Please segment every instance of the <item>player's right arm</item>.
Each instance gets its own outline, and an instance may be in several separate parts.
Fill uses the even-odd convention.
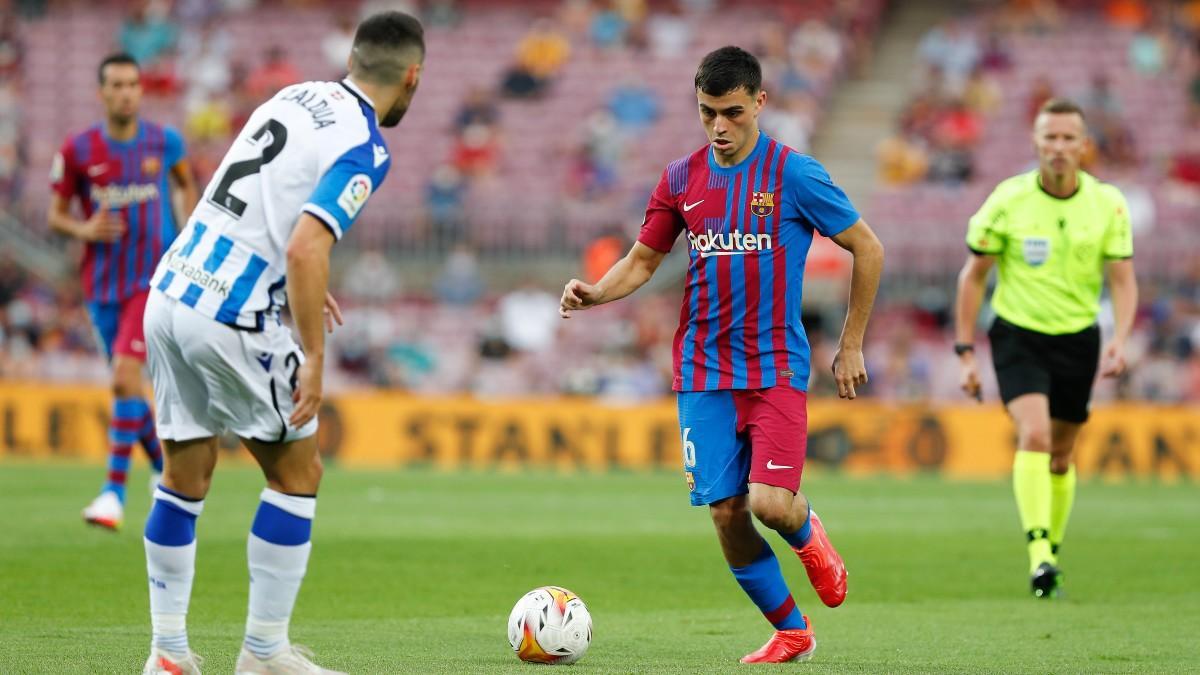
[[[970,253],[958,276],[955,305],[955,345],[970,345],[971,349],[959,350],[960,370],[960,386],[967,395],[979,400],[981,396],[981,385],[973,347],[975,328],[986,290],[987,277],[995,263],[995,256],[1002,252],[1006,240],[1005,225],[1008,218],[998,189],[988,199],[981,208],[970,220],[966,240]]]
[[[637,241],[626,256],[619,260],[596,284],[589,284],[574,278],[567,283],[560,301],[560,315],[564,318],[570,318],[570,311],[584,309],[623,298],[634,292],[650,279],[670,250],[674,241],[685,227],[685,223],[678,209],[676,196],[671,193],[668,171],[664,171],[649,200],[643,225]]]
[[[571,311],[584,309],[623,298],[634,292],[648,281],[660,265],[666,254],[649,247],[639,241],[635,243],[627,255],[620,260],[595,284],[589,284],[575,278],[566,284],[560,303],[560,315],[564,318],[569,318]]]
[[[303,426],[317,414],[321,402],[324,355],[324,315],[327,299],[330,255],[335,239],[332,232],[321,220],[307,212],[302,214],[288,242],[287,251],[287,292],[290,309],[306,359],[298,371],[297,386],[292,398],[296,404],[289,423],[296,428]]]
[[[54,158],[51,173],[51,184],[52,194],[47,216],[48,225],[54,231],[67,236],[87,241],[102,242],[110,242],[118,240],[124,233],[125,227],[124,223],[110,216],[107,203],[101,201],[91,217],[86,220],[80,220],[72,216],[70,210],[71,202],[80,183],[80,177],[72,157],[72,145],[69,140]]]

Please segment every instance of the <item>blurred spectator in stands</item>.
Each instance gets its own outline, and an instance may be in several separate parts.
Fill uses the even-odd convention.
[[[941,119],[942,111],[942,103],[937,92],[932,90],[928,90],[919,94],[910,101],[901,116],[900,127],[904,135],[910,138],[932,141],[934,137],[936,128]]]
[[[934,143],[928,174],[929,181],[957,184],[969,181],[973,175],[973,158],[971,150],[978,141],[982,133],[982,124],[978,115],[969,109],[961,99],[956,99],[949,106],[935,128]]]
[[[19,77],[23,51],[22,42],[18,34],[16,13],[0,8],[0,81]]]
[[[841,62],[843,55],[843,45],[841,36],[826,23],[817,19],[809,19],[793,32],[790,38],[788,48],[791,63],[811,82],[815,82],[823,89]]]
[[[356,258],[342,277],[339,289],[348,299],[363,302],[380,304],[394,299],[399,295],[401,288],[399,276],[380,250],[366,247]]]
[[[928,156],[921,142],[905,134],[902,129],[897,129],[896,133],[881,141],[877,149],[877,154],[879,165],[879,179],[889,185],[906,185],[922,181],[928,171],[929,163]]]
[[[347,64],[351,51],[357,23],[354,15],[348,12],[343,12],[338,14],[334,21],[334,28],[322,39],[321,50],[331,77],[339,77],[345,74]]]
[[[589,283],[595,283],[617,262],[625,256],[630,247],[631,243],[619,227],[611,227],[608,232],[592,240],[584,249],[582,256],[582,267],[585,280]]]
[[[188,133],[189,142],[220,141],[227,139],[233,131],[232,119],[233,115],[232,107],[228,95],[213,95],[200,101],[192,106],[186,120],[185,127]]]
[[[564,0],[559,7],[556,15],[562,30],[574,38],[585,36],[589,28],[594,8],[590,0]]]
[[[1130,30],[1135,30],[1144,26],[1149,19],[1150,11],[1144,0],[1108,0],[1104,8],[1104,16],[1113,26]]]
[[[658,94],[647,86],[633,73],[628,73],[623,79],[609,94],[606,105],[614,120],[622,132],[635,136],[639,135],[654,125],[661,113]]]
[[[691,27],[687,19],[683,16],[681,8],[676,4],[666,6],[662,11],[654,13],[647,22],[647,31],[650,48],[653,55],[659,59],[674,59],[684,55],[691,41]]]
[[[960,20],[949,19],[932,29],[922,38],[918,48],[921,59],[928,65],[937,67],[943,73],[948,93],[959,93],[967,78],[979,62],[981,53],[978,39],[972,30]]]
[[[299,70],[288,58],[286,50],[282,46],[276,45],[266,49],[262,64],[248,75],[246,86],[247,91],[260,101],[270,97],[285,87],[304,80]]]
[[[167,93],[173,90],[176,84],[171,64],[166,60],[176,44],[178,29],[168,16],[169,6],[164,0],[141,0],[134,5],[122,24],[118,38],[121,49],[132,56],[140,65],[142,88],[148,93]]]
[[[486,288],[480,271],[477,257],[472,249],[465,243],[457,243],[447,257],[437,278],[434,283],[434,288],[439,301],[449,305],[470,305],[481,299]]]
[[[454,127],[455,132],[460,133],[472,125],[479,124],[490,127],[498,122],[500,113],[492,92],[484,87],[475,86],[469,89],[460,108],[455,116]]]
[[[987,116],[999,108],[1002,97],[1002,91],[998,83],[986,69],[981,66],[974,70],[964,86],[963,95],[963,100],[969,109],[981,115]]]
[[[589,171],[585,192],[585,196],[592,197],[609,192],[616,184],[620,177],[621,161],[625,154],[626,140],[620,133],[614,116],[608,110],[599,110],[590,115],[585,122],[583,143]]]
[[[1163,72],[1166,62],[1169,45],[1169,35],[1161,29],[1141,29],[1133,37],[1130,42],[1128,52],[1129,65],[1133,70],[1142,75],[1149,76],[1156,76]]]
[[[433,171],[425,192],[425,207],[431,230],[431,234],[439,250],[443,250],[452,243],[462,240],[465,229],[464,203],[467,186],[461,173],[451,164],[442,164]]]
[[[457,0],[429,0],[421,13],[422,20],[427,27],[444,28],[451,28],[459,24],[462,18],[462,13],[458,6]]]
[[[1088,88],[1078,96],[1078,103],[1083,108],[1089,131],[1102,160],[1118,165],[1127,165],[1136,161],[1134,142],[1131,129],[1124,119],[1121,103],[1111,88],[1108,76],[1103,73],[1095,73]]]
[[[232,38],[219,19],[214,19],[182,33],[179,43],[179,74],[185,87],[185,109],[192,111],[201,106],[213,96],[224,94],[231,88],[232,76],[229,54],[233,51]]]
[[[812,131],[814,127],[817,107],[813,97],[805,92],[792,92],[774,99],[771,104],[765,107],[760,117],[760,128],[776,139],[800,153],[808,153]]]
[[[21,132],[22,116],[16,81],[11,78],[0,78],[0,206],[7,206],[16,202],[21,189],[22,171],[25,164],[24,137]]]
[[[1031,86],[1029,94],[1027,98],[1025,109],[1027,122],[1031,124],[1037,116],[1038,112],[1044,103],[1054,97],[1054,86],[1046,75],[1038,75]]]
[[[161,58],[167,54],[175,45],[178,29],[168,16],[169,7],[167,3],[160,0],[142,0],[136,2],[121,25],[119,36],[120,47],[137,61],[143,70],[155,67]]]
[[[630,27],[630,23],[621,12],[617,0],[608,0],[601,8],[592,15],[589,30],[589,37],[594,45],[602,49],[614,49],[624,46]]]
[[[1001,35],[998,31],[993,30],[988,33],[979,63],[983,70],[989,73],[1006,72],[1011,69],[1013,64],[1010,52]]]
[[[456,138],[452,150],[451,162],[455,169],[468,179],[493,173],[497,166],[500,150],[499,137],[494,127],[479,123],[468,125]]]
[[[514,350],[537,353],[544,352],[552,347],[561,319],[558,312],[559,298],[540,287],[537,281],[532,279],[501,297],[497,305],[500,333],[506,344]]]
[[[559,73],[565,64],[570,54],[570,47],[566,36],[555,21],[548,19],[537,20],[517,46],[515,63],[504,76],[501,88],[506,95],[517,98],[534,98],[543,94],[546,88]]]

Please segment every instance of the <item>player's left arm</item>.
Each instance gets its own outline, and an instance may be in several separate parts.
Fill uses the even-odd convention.
[[[868,380],[863,349],[865,331],[872,309],[882,271],[884,250],[880,241],[820,163],[810,157],[792,155],[785,166],[785,181],[789,194],[784,197],[793,199],[798,210],[816,231],[829,238],[853,255],[853,265],[847,314],[832,367],[840,398],[856,398],[855,386],[865,384]]]
[[[1107,260],[1107,276],[1113,304],[1115,330],[1113,339],[1103,352],[1101,367],[1102,376],[1116,377],[1122,374],[1126,367],[1124,354],[1126,342],[1131,332],[1136,315],[1138,293],[1132,258],[1133,254],[1133,239],[1129,209],[1125,198],[1115,187],[1104,186],[1112,201],[1112,215],[1103,244],[1103,254]]]
[[[168,174],[172,189],[171,194],[172,206],[177,209],[176,219],[181,225],[187,221],[198,203],[199,193],[194,173],[186,156],[186,149],[182,137],[176,130],[168,128],[164,130],[164,164],[170,169]]]
[[[1114,337],[1104,351],[1101,372],[1102,376],[1113,377],[1121,375],[1126,368],[1125,355],[1125,346],[1134,324],[1138,300],[1138,288],[1132,258],[1112,260],[1107,263],[1107,273],[1114,314]]]
[[[863,353],[863,341],[881,276],[884,258],[884,247],[868,224],[860,218],[854,225],[831,237],[834,242],[853,255],[853,264],[847,314],[833,365],[833,370],[840,397],[851,399],[856,397],[855,385],[864,385],[868,380]]]

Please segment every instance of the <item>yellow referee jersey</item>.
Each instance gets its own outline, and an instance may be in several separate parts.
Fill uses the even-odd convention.
[[[991,302],[997,315],[1016,326],[1047,334],[1077,333],[1095,323],[1098,312],[1105,260],[1130,258],[1134,250],[1127,202],[1119,190],[1080,170],[1077,191],[1068,198],[1057,198],[1042,189],[1038,170],[1002,181],[970,220],[966,240],[972,252],[997,256],[999,280]]]

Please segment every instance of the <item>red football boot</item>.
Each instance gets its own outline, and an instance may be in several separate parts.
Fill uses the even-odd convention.
[[[793,548],[805,567],[811,584],[824,604],[830,607],[837,607],[844,601],[847,591],[847,572],[842,559],[828,539],[822,524],[816,513],[812,511],[811,516],[812,535],[808,543],[801,548]]]
[[[803,617],[808,627],[801,629],[777,630],[767,643],[753,653],[747,655],[739,660],[743,663],[780,663],[809,660],[814,652],[816,644],[811,625],[807,617]]]

